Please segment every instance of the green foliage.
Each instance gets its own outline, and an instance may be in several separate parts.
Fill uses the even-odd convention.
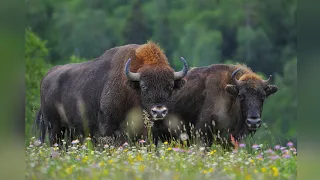
[[[278,92],[274,95],[268,98],[263,112],[264,120],[269,126],[271,133],[281,140],[286,140],[287,138],[291,138],[296,140],[297,136],[296,128],[297,126],[297,113],[296,115],[297,109],[297,59],[295,58],[285,64],[284,69],[284,76],[277,75],[274,82],[279,88]]]
[[[26,104],[25,113],[26,111],[25,121],[26,135],[29,136],[31,135],[31,125],[33,124],[35,116],[35,112],[39,109],[40,103],[40,83],[42,78],[45,74],[48,69],[44,59],[45,59],[48,54],[48,51],[46,47],[46,43],[47,42],[43,41],[28,28],[25,32],[25,57],[26,71],[25,75],[26,87],[27,91],[26,92]]]

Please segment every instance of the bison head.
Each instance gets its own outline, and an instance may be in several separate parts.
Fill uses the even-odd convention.
[[[125,74],[128,80],[127,83],[130,87],[138,91],[139,96],[140,94],[141,104],[142,108],[146,110],[151,116],[153,120],[163,120],[166,116],[168,114],[167,103],[171,96],[173,91],[180,88],[184,85],[186,81],[184,78],[188,71],[188,66],[186,61],[182,56],[181,59],[184,64],[183,68],[180,72],[175,72],[171,67],[167,65],[163,66],[155,65],[146,65],[141,68],[138,73],[130,72],[130,63],[131,59],[128,60],[125,67]]]
[[[263,80],[256,78],[244,80],[242,81],[235,78],[236,74],[241,70],[237,69],[231,75],[235,85],[229,84],[225,87],[227,92],[237,98],[240,102],[240,107],[242,112],[242,116],[244,117],[249,130],[257,130],[261,125],[261,116],[264,100],[270,95],[274,93],[278,90],[277,86],[273,85],[269,85],[269,81],[272,76],[270,75],[269,79]]]

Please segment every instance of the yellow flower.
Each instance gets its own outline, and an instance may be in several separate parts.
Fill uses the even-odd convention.
[[[261,172],[266,172],[267,170],[267,169],[263,167],[262,169],[261,167]]]
[[[104,162],[100,162],[99,165],[100,167],[105,165]]]
[[[203,173],[206,174],[209,172],[206,170],[204,170]]]
[[[113,162],[113,160],[111,159],[107,162],[110,164],[114,163]]]
[[[145,168],[145,166],[141,164],[139,167],[139,171],[143,172]]]
[[[258,172],[255,168],[254,173],[258,173]]]
[[[250,174],[248,174],[245,176],[245,180],[251,180],[252,179]]]
[[[252,159],[251,158],[250,163],[254,163],[254,160]]]
[[[170,147],[166,149],[169,151],[171,151],[173,149]]]
[[[218,151],[214,150],[210,152],[210,155],[212,155],[216,153]]]
[[[88,156],[85,156],[82,160],[83,163],[86,163],[88,160]]]
[[[272,167],[273,175],[274,176],[276,177],[279,176],[279,172],[277,168],[276,167]]]
[[[137,161],[143,161],[143,159],[141,155],[139,155],[136,157]]]
[[[164,144],[167,145],[168,143],[169,142],[165,141]]]
[[[71,174],[72,174],[73,167],[71,166],[66,169],[66,173],[70,175]]]
[[[215,169],[211,168],[210,167],[209,172],[213,172],[214,170]]]

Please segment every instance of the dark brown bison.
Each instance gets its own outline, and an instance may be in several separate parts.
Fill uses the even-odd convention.
[[[192,137],[192,132],[196,132],[202,138],[202,142],[207,142],[210,147],[214,141],[217,136],[217,142],[221,144],[221,138],[227,140],[226,144],[230,145],[230,134],[237,140],[239,140],[247,135],[255,132],[261,125],[261,117],[264,100],[270,95],[276,92],[278,88],[274,85],[269,85],[269,80],[264,80],[259,76],[244,65],[225,65],[219,64],[206,67],[195,68],[189,71],[186,77],[187,82],[183,88],[173,94],[170,107],[171,111],[182,120],[183,124],[179,125],[180,134],[184,130]],[[166,128],[163,124],[162,129],[158,134],[164,134],[168,135]],[[155,131],[161,129],[158,127]]]
[[[184,76],[187,74],[188,68],[187,62],[182,58],[184,65],[181,71],[175,72],[170,66],[164,53],[157,45],[152,42],[148,42],[147,44],[139,45],[134,44],[117,47],[107,50],[103,55],[91,61],[80,63],[62,65],[53,67],[42,80],[41,85],[41,108],[38,117],[37,124],[45,123],[44,127],[48,127],[50,144],[58,142],[63,137],[65,130],[74,129],[72,136],[85,135],[86,126],[91,137],[109,137],[122,130],[120,126],[125,119],[129,110],[135,107],[146,110],[151,115],[153,120],[159,120],[165,118],[168,112],[167,104],[174,90],[178,89],[185,84]],[[40,140],[44,142],[44,132]]]

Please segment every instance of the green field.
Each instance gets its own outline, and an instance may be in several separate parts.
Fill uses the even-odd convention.
[[[296,173],[297,163],[296,150],[290,141],[285,148],[278,145],[272,147],[260,144],[255,144],[251,146],[240,143],[238,148],[232,151],[225,151],[219,146],[214,145],[211,149],[207,149],[194,145],[187,148],[182,147],[176,144],[169,144],[165,142],[158,147],[157,152],[153,146],[151,147],[145,142],[141,141],[135,145],[130,145],[126,143],[118,148],[112,146],[106,145],[100,151],[91,149],[91,142],[90,138],[86,139],[84,145],[80,145],[77,140],[73,141],[68,151],[63,150],[59,150],[59,147],[50,148],[45,145],[39,147],[39,142],[32,138],[30,144],[26,149],[26,179],[120,179],[118,180],[127,179],[247,179],[296,179]]]

